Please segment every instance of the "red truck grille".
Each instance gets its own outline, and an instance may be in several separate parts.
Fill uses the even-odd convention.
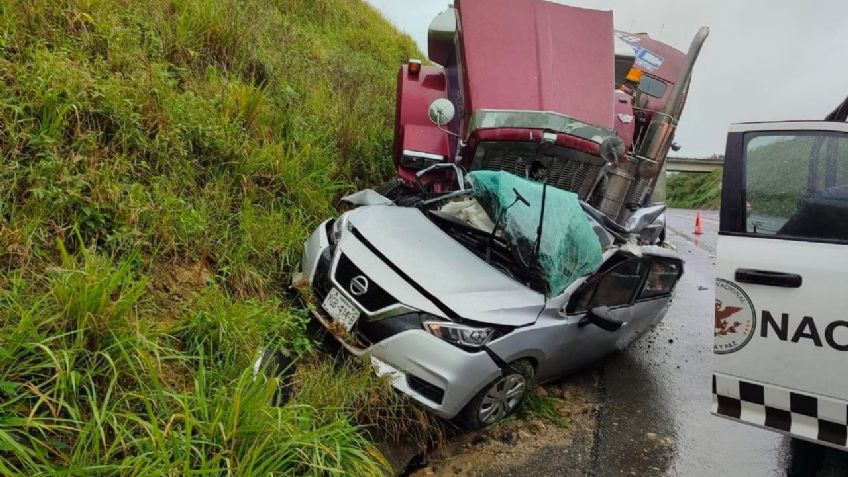
[[[579,151],[557,146],[547,148],[541,158],[537,153],[538,143],[498,142],[483,142],[478,145],[471,170],[501,170],[526,178],[528,167],[535,160],[541,160],[547,169],[548,183],[561,189],[577,193],[580,199],[586,199],[591,192],[594,183],[603,165],[603,159]]]

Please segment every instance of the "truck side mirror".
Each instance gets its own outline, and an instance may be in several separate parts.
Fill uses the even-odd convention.
[[[446,11],[439,14],[431,23],[428,30],[428,58],[433,62],[443,66],[447,66],[451,62],[451,58],[456,54],[457,49],[455,44],[457,32],[457,22],[456,11],[451,5]]]
[[[604,306],[601,306],[590,309],[578,324],[578,327],[583,327],[592,324],[606,331],[613,332],[618,330],[623,326],[623,322],[613,317],[610,312],[608,307]]]
[[[441,127],[446,125],[452,121],[455,115],[455,108],[452,102],[445,98],[440,98],[433,101],[429,107],[428,114],[431,121]]]
[[[671,145],[671,150],[675,152],[677,152],[681,150],[682,146],[679,144],[675,142],[674,141]]]

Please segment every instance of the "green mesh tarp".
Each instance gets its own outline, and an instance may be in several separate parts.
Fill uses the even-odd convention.
[[[558,295],[578,278],[593,272],[602,264],[602,252],[600,243],[580,205],[576,194],[548,185],[546,193],[546,203],[542,236],[537,264],[544,277],[548,296]],[[515,201],[517,191],[530,203],[529,207],[520,201],[510,208],[501,219],[501,228],[505,237],[526,263],[532,260],[542,200],[542,184],[501,171],[473,171],[467,175],[474,187],[474,195],[495,221],[499,213]]]

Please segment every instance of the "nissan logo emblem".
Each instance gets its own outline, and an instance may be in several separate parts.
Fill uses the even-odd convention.
[[[369,283],[367,278],[362,275],[358,275],[351,279],[349,286],[349,289],[352,295],[356,296],[360,296],[364,294],[368,291]]]

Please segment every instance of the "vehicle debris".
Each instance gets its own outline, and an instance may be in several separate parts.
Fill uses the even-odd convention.
[[[443,212],[439,200],[418,207],[362,206],[321,224],[306,243],[300,279],[308,281],[317,300],[315,318],[353,354],[370,358],[398,389],[447,419],[458,417],[471,428],[491,424],[514,411],[532,386],[575,370],[631,342],[663,317],[684,266],[675,253],[640,238],[643,228],[651,226],[662,207],[625,228],[608,229],[594,219],[587,204],[579,202],[573,194],[558,189],[546,196],[547,209],[569,217],[542,216],[541,200],[546,185],[502,172],[470,172],[465,197],[446,192],[447,200],[466,201],[468,195],[476,197],[485,210],[500,211],[524,199],[539,216],[535,223],[526,219],[536,213],[511,214],[512,208],[493,222],[504,231],[503,238]],[[603,251],[596,228],[615,238]],[[488,189],[481,178],[496,178],[503,187]],[[625,243],[638,244],[639,256],[626,252]],[[584,255],[559,254],[563,250]]]
[[[670,51],[649,58],[654,42],[645,36],[626,37],[629,42],[640,42],[641,59],[654,67],[646,72],[634,68],[638,54],[615,48],[611,14],[534,0],[507,1],[460,0],[431,24],[430,57],[444,66],[404,66],[400,73],[396,141],[399,181],[346,196],[344,202],[357,207],[319,225],[306,242],[297,283],[308,283],[315,317],[351,353],[371,360],[378,374],[387,376],[393,386],[444,418],[455,418],[472,429],[487,426],[513,413],[534,386],[574,371],[628,345],[664,317],[683,269],[683,260],[665,246],[665,204],[650,205],[651,192],[681,112],[693,65],[707,32],[699,32],[687,57]],[[642,107],[651,102],[637,93],[640,78],[674,70],[674,87],[662,93],[662,113]],[[570,58],[569,74],[557,67],[550,46],[536,40],[543,34],[564,52],[580,44],[581,54]],[[503,21],[510,25],[497,45],[486,45],[484,31]],[[455,75],[460,69],[468,97],[461,97]],[[533,20],[542,14],[556,19],[557,28]],[[616,121],[612,111],[634,115],[635,121]],[[509,46],[510,41],[540,53],[534,56]]]
[[[462,188],[464,171],[501,170],[532,179],[545,166],[549,185],[573,192],[615,222],[622,224],[639,208],[649,204],[668,151],[681,148],[672,140],[685,104],[694,65],[709,29],[700,29],[686,54],[643,33],[634,34],[612,29],[612,13],[579,8],[538,0],[459,0],[431,22],[428,34],[428,57],[435,64],[423,66],[415,60],[399,69],[394,146],[396,177],[376,190],[401,205],[413,204],[423,196]]]

